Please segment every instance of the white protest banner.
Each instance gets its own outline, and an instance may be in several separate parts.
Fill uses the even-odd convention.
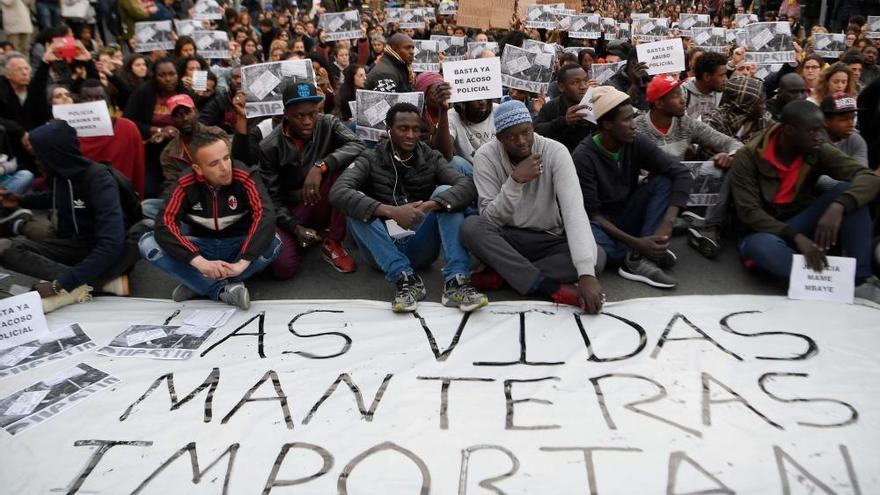
[[[821,57],[835,59],[839,58],[846,49],[846,35],[841,33],[815,33],[812,37],[814,52]]]
[[[194,71],[192,75],[192,89],[195,91],[207,91],[207,81],[208,71],[198,71]]]
[[[424,29],[426,20],[425,17],[425,13],[423,9],[417,8],[413,9],[401,8],[398,9],[399,21],[399,27],[402,29]]]
[[[135,47],[138,52],[143,53],[159,50],[170,50],[174,48],[173,29],[171,20],[166,21],[144,22],[135,22]]]
[[[207,30],[204,24],[204,21],[200,21],[187,19],[173,19],[175,31],[180,36],[192,36],[197,31]]]
[[[282,114],[284,109],[282,98],[283,87],[288,84],[296,84],[302,82],[315,83],[314,71],[310,60],[286,60],[286,61],[257,64],[242,67],[242,87],[246,96],[246,114],[247,118]]]
[[[392,315],[385,300],[253,301],[250,311],[236,313],[225,332],[215,332],[200,355],[182,362],[114,359],[86,353],[74,373],[66,360],[0,381],[3,410],[30,411],[13,436],[0,432],[0,478],[9,494],[88,493],[246,494],[259,492],[368,495],[486,493],[479,483],[505,474],[495,485],[511,495],[578,494],[617,494],[710,493],[764,494],[799,493],[874,494],[880,492],[876,435],[880,428],[880,393],[876,307],[790,300],[778,295],[665,297],[607,303],[601,315],[588,315],[567,306],[527,301],[496,302],[468,316],[435,303],[420,303],[418,314]],[[49,318],[79,320],[97,342],[109,342],[130,318],[162,320],[181,304],[141,299],[97,298],[91,303],[66,307]],[[57,415],[56,406],[90,394],[74,411]],[[191,300],[186,307],[217,308],[219,303]]]
[[[632,38],[640,43],[652,42],[667,39],[669,31],[669,18],[648,18],[634,19],[632,25]]]
[[[707,28],[711,26],[711,20],[709,14],[692,14],[682,13],[679,17],[678,22],[681,32],[681,36],[690,38],[694,36],[694,33],[693,29],[698,28]]]
[[[357,135],[365,140],[378,141],[386,134],[387,127],[385,122],[388,110],[394,105],[401,102],[411,103],[418,108],[421,114],[424,104],[424,93],[420,92],[398,93],[391,93],[363,90],[358,89],[356,93],[356,108],[357,112],[355,115]]]
[[[431,35],[430,40],[438,42],[438,50],[444,54],[444,62],[464,60],[467,54],[466,41],[466,37],[437,35]]]
[[[492,51],[496,56],[498,53],[498,42],[467,42],[467,57],[471,59],[479,58],[482,53],[486,50]]]
[[[726,55],[728,50],[727,30],[725,28],[717,27],[698,28],[692,28],[694,42],[697,46],[706,50],[724,54]]]
[[[192,19],[200,21],[207,20],[219,20],[223,18],[223,8],[214,0],[198,0],[193,7]]]
[[[876,39],[880,38],[880,16],[868,16],[867,21],[868,28],[865,34],[866,37],[872,39]]]
[[[0,352],[0,378],[20,374],[37,367],[84,352],[95,347],[94,343],[82,330],[79,325],[74,323],[45,333],[41,338],[32,340]]]
[[[451,103],[488,99],[502,98],[501,66],[499,57],[486,58],[443,63],[443,78],[452,87]]]
[[[438,41],[428,40],[413,40],[414,44],[413,60],[412,65],[412,70],[417,73],[424,72],[440,72],[439,53],[439,45]]]
[[[636,47],[639,62],[647,64],[648,69],[648,74],[651,75],[677,73],[685,70],[685,56],[681,38],[674,38],[648,43],[639,43]]]
[[[789,283],[788,297],[792,299],[805,300],[828,301],[852,304],[854,300],[856,258],[827,256],[828,266],[819,273],[809,268],[803,255],[795,254],[792,261],[792,266]]]
[[[39,294],[35,290],[17,296],[0,299],[0,349],[5,349],[43,338],[49,331],[42,307],[42,303]]]
[[[329,12],[322,14],[319,19],[319,25],[323,31],[327,41],[336,41],[348,39],[357,39],[362,37],[360,19],[357,11],[348,11],[344,12],[332,13]]]
[[[568,35],[571,38],[586,39],[597,39],[601,37],[602,33],[602,20],[600,15],[596,14],[585,14],[579,15],[571,16],[571,23]]]
[[[532,4],[527,6],[526,17],[523,22],[525,27],[539,29],[554,29],[557,25],[557,13],[555,7],[551,5]]]
[[[106,102],[104,100],[75,104],[53,105],[52,108],[54,118],[66,121],[72,127],[76,130],[78,137],[113,136],[113,125],[111,120]]]
[[[230,57],[230,49],[228,35],[226,31],[216,30],[218,31],[196,31],[193,36],[198,48],[198,54],[206,59],[226,59]]]
[[[760,22],[750,24],[746,26],[744,35],[741,41],[746,48],[746,61],[758,64],[787,63],[796,61],[789,22]]]
[[[61,0],[61,17],[73,19],[87,19],[89,15],[90,4],[88,0]]]
[[[519,48],[511,44],[506,44],[501,58],[502,84],[507,87],[531,92],[536,94],[542,91],[546,92],[553,75],[553,68],[555,64],[555,53],[549,53],[541,50],[531,51]]]
[[[687,206],[711,206],[718,203],[724,177],[722,170],[716,167],[711,159],[707,161],[683,161],[680,163],[690,170],[694,181],[688,199]]]

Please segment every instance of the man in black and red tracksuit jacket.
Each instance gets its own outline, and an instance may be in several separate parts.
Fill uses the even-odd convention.
[[[143,236],[139,244],[141,253],[149,262],[178,279],[181,283],[173,292],[172,299],[179,302],[200,294],[248,310],[250,303],[249,293],[242,282],[266,267],[280,253],[281,241],[275,234],[275,217],[271,201],[258,175],[239,162],[232,161],[228,142],[212,133],[199,133],[190,138],[189,149],[193,156],[192,169],[183,173],[168,192],[165,209],[159,214],[154,231]]]

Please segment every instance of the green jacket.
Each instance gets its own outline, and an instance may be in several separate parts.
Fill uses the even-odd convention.
[[[853,158],[843,153],[831,144],[825,143],[815,152],[807,153],[799,170],[793,200],[787,204],[777,205],[772,202],[782,182],[773,165],[762,157],[772,134],[781,127],[776,123],[738,151],[734,156],[729,179],[738,219],[748,231],[772,233],[792,242],[798,232],[784,222],[807,208],[816,198],[814,191],[818,178],[824,174],[838,180],[850,182],[850,186],[836,201],[844,206],[847,213],[871,202],[880,192],[880,178]]]
[[[150,15],[142,5],[139,0],[118,0],[118,8],[121,21],[125,30],[125,35],[128,40],[134,36],[134,23],[149,20]]]

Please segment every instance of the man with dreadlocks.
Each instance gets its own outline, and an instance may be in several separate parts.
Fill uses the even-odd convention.
[[[404,33],[395,33],[390,39],[384,50],[384,55],[379,63],[375,65],[368,75],[365,89],[374,91],[398,93],[411,92],[415,79],[412,69],[412,64],[414,56],[414,41]]]

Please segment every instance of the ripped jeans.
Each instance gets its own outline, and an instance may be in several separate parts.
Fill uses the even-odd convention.
[[[153,232],[148,232],[142,236],[139,242],[139,248],[142,256],[156,267],[169,274],[198,294],[217,300],[222,289],[230,284],[246,280],[266,268],[278,255],[281,249],[282,242],[277,233],[268,249],[250,264],[246,270],[236,277],[222,280],[213,280],[206,277],[194,267],[188,263],[172,258],[156,241]],[[188,236],[187,238],[198,248],[200,255],[209,260],[223,260],[229,262],[239,261],[242,245],[246,237],[218,238],[201,238]]]

